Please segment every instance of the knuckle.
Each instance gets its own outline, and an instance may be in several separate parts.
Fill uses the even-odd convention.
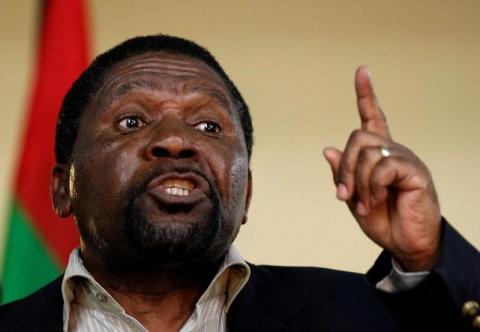
[[[360,129],[354,129],[350,135],[349,142],[354,142],[360,140],[364,133],[364,131]]]
[[[421,174],[417,173],[411,176],[411,180],[415,185],[416,187],[421,189],[426,190],[430,188],[430,182],[429,178],[426,177]]]

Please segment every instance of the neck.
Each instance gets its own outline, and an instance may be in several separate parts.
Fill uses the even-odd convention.
[[[88,254],[82,251],[82,256],[85,265],[98,283],[102,285],[125,310],[128,314],[135,318],[149,331],[178,331],[194,311],[196,303],[215,275],[221,262],[198,264],[194,266],[173,268],[159,268],[153,263],[147,268],[137,268],[131,265],[121,268],[117,265],[114,271],[104,268],[110,264],[104,264],[90,258]]]

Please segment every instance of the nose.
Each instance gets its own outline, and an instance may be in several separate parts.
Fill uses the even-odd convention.
[[[152,160],[165,157],[179,159],[188,158],[192,158],[196,156],[197,152],[196,148],[192,142],[188,128],[185,128],[179,119],[163,119],[160,124],[152,128],[152,138],[145,151],[147,159]]]

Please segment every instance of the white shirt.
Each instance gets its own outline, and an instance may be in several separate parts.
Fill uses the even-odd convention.
[[[79,255],[78,248],[71,253],[62,284],[62,294],[64,302],[63,320],[64,318],[63,330],[75,332],[92,331],[98,332],[109,331],[125,331],[148,332],[135,318],[126,313],[120,305],[92,276],[85,267]],[[226,331],[226,315],[234,299],[247,282],[250,275],[250,268],[235,248],[232,246],[228,252],[216,275],[206,290],[199,299],[192,314],[182,327],[179,332],[195,332]]]
[[[78,248],[71,253],[62,284],[62,294],[64,302],[63,331],[82,332],[90,331],[101,332],[113,331],[130,332],[148,332],[135,318],[126,313],[116,300],[95,280],[85,267],[79,255]],[[226,315],[233,301],[247,282],[250,276],[250,268],[233,245],[228,252],[216,275],[198,301],[192,314],[179,331],[184,332],[208,332],[213,331],[226,332]],[[402,291],[413,288],[426,278],[429,272],[421,272],[409,273],[405,272],[392,260],[393,268],[389,275],[376,284],[377,289],[391,293]]]

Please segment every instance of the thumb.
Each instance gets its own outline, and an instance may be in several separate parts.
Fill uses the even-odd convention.
[[[336,181],[338,174],[340,163],[343,154],[341,151],[334,147],[327,147],[323,149],[323,154],[325,158],[329,164],[331,168],[333,177],[334,183],[337,184],[337,181]]]

